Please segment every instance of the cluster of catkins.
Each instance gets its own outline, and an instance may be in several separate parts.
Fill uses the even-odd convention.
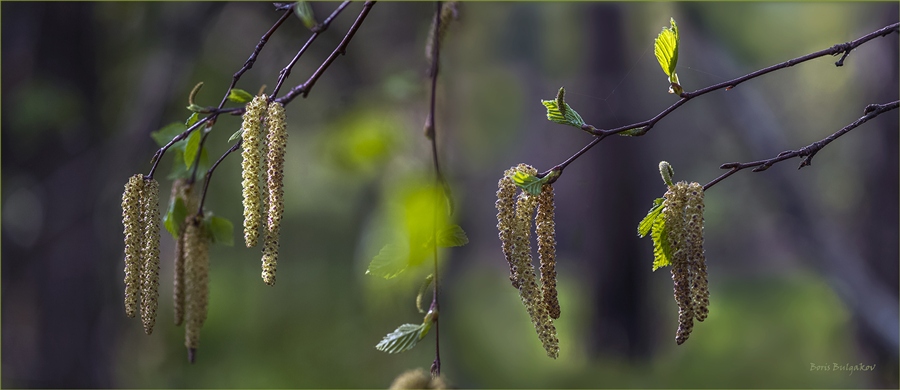
[[[666,233],[665,238],[671,251],[671,271],[674,284],[674,296],[679,308],[679,326],[676,333],[676,342],[680,345],[688,339],[693,328],[693,319],[703,322],[708,314],[709,296],[706,261],[703,245],[703,225],[704,189],[699,183],[678,182],[670,186],[665,194],[664,208],[661,215],[665,220]]]
[[[523,190],[516,197],[517,187],[511,177],[517,172],[537,175],[536,169],[526,164],[520,164],[505,172],[498,184],[497,199],[496,203],[499,234],[503,252],[510,268],[510,280],[513,287],[517,289],[546,352],[552,358],[558,357],[559,344],[553,320],[560,317],[560,308],[557,295],[556,284],[555,256],[556,252],[554,210],[554,195],[552,185],[544,184],[539,195],[535,196]],[[530,236],[532,217],[534,219],[537,238],[541,277],[538,282],[532,261]]]
[[[159,270],[159,185],[156,180],[137,174],[128,179],[122,199],[125,252],[125,295],[124,304],[127,317],[134,317],[139,308],[145,332],[151,334],[155,323],[158,304]]]
[[[258,244],[260,227],[264,232],[262,267],[262,279],[268,285],[274,285],[279,245],[280,228],[283,212],[283,170],[287,136],[284,108],[281,103],[275,102],[267,103],[266,95],[257,95],[247,106],[242,123],[242,186],[244,213],[244,233],[246,245],[250,249]]]

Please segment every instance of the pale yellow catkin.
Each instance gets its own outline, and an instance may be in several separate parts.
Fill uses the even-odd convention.
[[[268,216],[266,228],[266,233],[262,263],[262,279],[268,285],[275,285],[280,232],[280,227],[283,214],[283,200],[284,163],[288,133],[286,129],[286,119],[283,105],[273,101],[268,107],[266,122],[268,129],[267,179],[268,197]]]
[[[389,389],[393,390],[408,389],[446,389],[447,387],[441,376],[434,378],[422,369],[415,369],[404,372],[395,378]]]
[[[183,324],[185,307],[184,267],[185,255],[184,251],[185,243],[185,222],[181,221],[178,226],[179,233],[175,241],[175,252],[173,258],[174,264],[173,269],[174,273],[173,278],[173,298],[174,320],[175,326]],[[193,185],[186,179],[180,177],[173,182],[170,202],[176,202],[177,199],[181,199],[185,203],[185,207],[189,214],[198,207],[198,198],[194,196]]]
[[[160,230],[159,197],[159,183],[154,179],[145,180],[141,199],[142,209],[142,224],[144,229],[143,238],[141,278],[141,316],[145,333],[151,335],[156,319],[158,304],[159,272],[160,250],[159,252]]]
[[[665,195],[665,206],[663,213],[666,223],[667,233],[666,237],[673,252],[671,261],[672,265],[671,271],[674,284],[674,297],[679,308],[679,326],[676,332],[676,343],[680,345],[686,341],[692,332],[694,315],[691,288],[692,281],[688,253],[683,246],[687,237],[685,230],[684,217],[684,210],[687,197],[687,183],[680,182],[670,186]]]
[[[185,345],[188,350],[189,360],[193,363],[196,351],[199,346],[200,332],[207,316],[209,293],[209,239],[201,218],[192,214],[185,223],[185,319]]]
[[[497,216],[498,222],[497,226],[501,243],[501,248],[510,269],[509,279],[513,287],[518,289],[518,274],[516,262],[514,258],[514,254],[513,231],[515,227],[515,197],[517,188],[510,176],[515,173],[515,166],[505,172],[503,176],[498,183],[497,200],[495,204],[498,211]]]
[[[544,184],[538,200],[537,213],[535,219],[535,229],[537,238],[540,267],[541,272],[542,300],[545,307],[552,319],[559,319],[561,312],[557,290],[555,221],[554,220],[555,215],[554,192],[551,184]]]
[[[707,270],[705,254],[703,246],[704,236],[704,191],[702,185],[695,182],[688,185],[687,192],[688,196],[685,210],[685,222],[690,245],[687,249],[690,260],[692,280],[691,291],[694,313],[697,320],[702,322],[708,317],[709,296]]]
[[[260,180],[264,173],[263,168],[266,157],[264,151],[265,129],[262,123],[267,103],[265,94],[255,96],[251,102],[247,104],[242,124],[242,189],[244,213],[244,233],[246,246],[249,248],[257,245],[260,226],[263,220],[263,212],[262,197],[263,191],[260,187]]]
[[[122,200],[124,235],[124,282],[125,286],[124,299],[125,312],[128,317],[134,317],[138,309],[140,293],[141,253],[143,246],[144,233],[141,218],[141,195],[144,183],[142,174],[137,174],[129,178],[125,186]]]

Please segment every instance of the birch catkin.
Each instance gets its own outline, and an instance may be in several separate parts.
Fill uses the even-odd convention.
[[[689,239],[689,245],[686,249],[690,260],[692,280],[691,291],[693,310],[697,320],[702,322],[708,317],[709,296],[706,261],[703,245],[704,233],[704,219],[703,215],[704,205],[704,193],[702,185],[695,182],[688,185],[687,192],[687,200],[685,212],[686,233]]]
[[[186,220],[184,236],[185,242],[185,344],[189,354],[189,360],[193,363],[196,351],[199,346],[200,332],[207,316],[209,294],[208,289],[209,255],[208,251],[209,239],[200,217],[193,215]]]
[[[144,189],[141,199],[143,234],[143,246],[141,256],[142,260],[141,275],[141,316],[144,328],[146,334],[151,335],[155,324],[158,304],[159,272],[159,251],[160,229],[159,198],[159,184],[155,179],[145,180]]]
[[[122,202],[125,252],[124,261],[125,265],[124,272],[125,296],[124,301],[125,309],[127,317],[134,317],[138,308],[140,292],[141,256],[144,234],[141,221],[141,194],[144,184],[143,175],[137,174],[129,178],[125,186]]]
[[[679,326],[676,333],[676,343],[680,345],[686,341],[692,332],[694,315],[691,288],[692,281],[691,274],[691,267],[689,263],[688,252],[684,247],[686,236],[684,226],[684,210],[687,197],[687,183],[679,182],[669,188],[665,195],[666,206],[663,212],[666,221],[667,239],[673,251],[671,262],[672,266],[671,272],[674,284],[674,296],[679,309]]]
[[[542,191],[538,199],[538,206],[535,221],[541,274],[542,296],[543,303],[551,318],[558,319],[561,313],[556,286],[557,282],[556,266],[555,214],[554,193],[552,185],[547,184],[542,186]]]
[[[501,248],[508,263],[510,270],[509,278],[513,287],[519,289],[517,267],[514,255],[513,232],[515,228],[515,203],[516,187],[510,176],[515,173],[515,167],[506,171],[498,183],[497,199],[496,203],[499,235],[501,242]]]
[[[264,142],[265,138],[264,129],[262,122],[266,107],[266,95],[258,95],[247,105],[242,124],[242,188],[244,212],[244,233],[246,246],[249,248],[257,245],[260,226],[263,219],[263,190],[259,184],[264,173],[262,168],[265,164]]]
[[[284,174],[283,170],[287,139],[286,122],[284,108],[280,103],[272,102],[268,107],[266,118],[266,123],[268,127],[268,152],[266,160],[267,164],[268,214],[261,275],[264,282],[268,285],[274,285],[277,265],[280,229],[283,212],[283,186]]]
[[[174,264],[173,268],[174,272],[173,279],[173,294],[174,322],[176,326],[181,325],[184,319],[185,301],[184,271],[185,255],[185,231],[186,225],[185,221],[181,221],[179,225],[179,233],[175,241],[175,252],[173,258]],[[179,178],[173,182],[171,198],[170,202],[176,202],[178,198],[184,202],[186,210],[190,213],[198,207],[198,198],[194,196],[193,185],[183,178]]]

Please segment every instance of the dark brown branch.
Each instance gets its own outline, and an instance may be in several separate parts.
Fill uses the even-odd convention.
[[[332,21],[349,5],[350,1],[348,0],[342,3],[332,14],[321,23],[313,27],[313,33],[307,41],[287,66],[280,71],[279,78],[275,87],[269,99],[276,97],[284,82],[290,74],[293,67],[311,44],[315,41],[319,34],[327,30]]]
[[[368,1],[363,5],[363,9],[340,43],[306,82],[293,88],[285,95],[274,100],[287,106],[293,99],[302,94],[304,98],[306,97],[319,78],[337,57],[339,55],[344,54],[349,43],[367,16],[371,8],[376,3],[373,1]]]
[[[753,168],[752,172],[759,172],[764,171],[776,163],[790,159],[799,157],[803,157],[798,169],[811,165],[812,158],[822,149],[833,141],[870,120],[888,111],[896,109],[900,106],[900,101],[883,104],[874,104],[867,106],[862,117],[827,137],[826,138],[796,150],[785,151],[780,153],[775,157],[769,159],[743,163],[736,162],[732,163],[727,163],[720,166],[721,169],[728,169],[728,171],[703,186],[704,191],[737,172],[744,169]]]
[[[728,90],[746,81],[762,76],[771,72],[796,65],[819,57],[843,54],[842,58],[834,65],[842,67],[843,61],[852,50],[861,45],[876,38],[886,36],[894,32],[900,31],[900,23],[894,23],[850,42],[835,45],[829,48],[812,53],[761,69],[743,76],[694,91],[681,93],[679,100],[652,118],[644,121],[612,129],[600,129],[588,124],[582,125],[582,130],[594,134],[596,138],[564,162],[538,176],[542,177],[554,170],[561,172],[564,168],[598,143],[607,136],[635,129],[641,129],[634,135],[641,136],[647,133],[656,123],[691,99],[721,89]]]
[[[435,122],[436,92],[439,64],[439,53],[440,41],[437,36],[440,30],[442,6],[441,1],[436,1],[435,6],[435,12],[433,26],[434,41],[432,45],[432,58],[430,72],[431,81],[430,106],[429,113],[426,123],[425,135],[431,140],[432,158],[436,184],[435,193],[438,186],[446,187],[440,168],[437,146],[437,142]],[[439,340],[439,280],[438,254],[437,243],[437,220],[438,206],[435,202],[433,220],[433,237],[432,235],[434,263],[433,298],[429,311],[436,313],[433,319],[435,330],[435,358],[431,367],[431,376],[437,378],[440,374],[441,366]]]

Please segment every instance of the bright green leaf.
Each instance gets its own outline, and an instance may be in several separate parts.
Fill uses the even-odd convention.
[[[219,243],[228,246],[234,246],[233,229],[233,225],[231,221],[225,218],[216,216],[212,216],[209,220],[208,230],[211,235],[213,243]]]
[[[174,122],[167,125],[161,129],[157,131],[151,133],[151,136],[154,140],[160,147],[164,146],[175,137],[185,131],[186,129],[185,125],[178,122]],[[174,146],[179,145],[176,143]]]
[[[469,241],[465,232],[460,226],[454,224],[440,230],[438,233],[437,243],[439,247],[454,247],[466,245]]]
[[[575,127],[580,128],[584,125],[584,121],[578,113],[573,109],[567,103],[563,102],[565,113],[561,111],[556,100],[542,100],[541,102],[547,109],[547,119],[558,124],[570,125]]]
[[[164,218],[164,225],[167,231],[177,240],[180,232],[181,226],[185,220],[187,215],[187,211],[183,198],[177,197],[174,202],[170,202],[168,210]]]
[[[190,128],[189,127],[194,125],[199,119],[199,115],[196,111],[189,116],[185,123],[186,128]]]
[[[421,313],[425,313],[426,311],[424,308],[424,302],[426,293],[434,277],[434,274],[429,274],[425,279],[418,292],[416,300],[416,304],[417,310]]]
[[[516,171],[511,178],[516,185],[533,196],[537,196],[541,193],[542,185],[546,183],[553,175],[548,175],[542,178],[537,177],[520,171]]]
[[[638,235],[642,238],[646,236],[650,231],[655,221],[662,211],[663,207],[664,198],[658,198],[654,200],[653,205],[644,218],[640,222],[638,228]]]
[[[391,244],[387,244],[380,250],[379,254],[374,257],[365,274],[386,278],[384,279],[391,279],[399,275],[408,268],[408,253],[404,252],[401,245]]]
[[[305,1],[298,1],[294,9],[296,14],[302,21],[307,28],[312,29],[317,23],[312,9],[309,3]]]
[[[422,332],[426,324],[403,324],[397,328],[394,332],[387,334],[375,347],[380,351],[393,354],[409,350],[413,348],[423,336]]]
[[[239,128],[236,132],[231,135],[228,140],[229,143],[241,138],[243,133],[243,128]]]
[[[188,138],[184,153],[184,163],[185,167],[190,168],[193,164],[199,150],[200,143],[202,136],[200,130],[194,130]]]
[[[670,83],[677,83],[677,78],[675,71],[678,59],[678,48],[679,40],[677,27],[673,17],[670,19],[671,27],[664,27],[656,39],[655,44],[655,54],[664,72],[669,78]]]
[[[654,245],[654,254],[653,271],[654,271],[661,267],[667,266],[671,264],[672,251],[667,239],[667,229],[665,219],[660,217],[655,219],[651,229],[651,235]]]
[[[245,104],[249,102],[253,99],[253,95],[244,90],[235,88],[230,90],[229,94],[227,99],[232,102],[241,104]]]

